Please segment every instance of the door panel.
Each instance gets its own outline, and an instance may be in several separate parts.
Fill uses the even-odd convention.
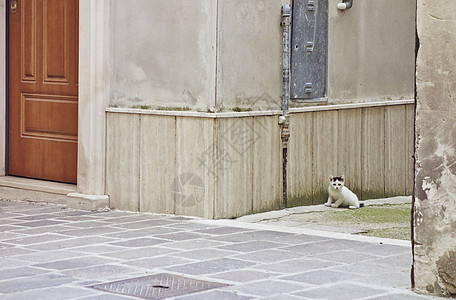
[[[14,14],[10,9],[9,16],[9,106],[8,110],[9,134],[8,174],[13,175],[72,183],[76,183],[77,167],[78,95],[78,0],[18,0],[18,10]]]

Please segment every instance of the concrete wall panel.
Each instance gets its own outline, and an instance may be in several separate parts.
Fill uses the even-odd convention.
[[[339,139],[344,138],[338,135],[338,111],[334,110],[332,111],[325,111],[314,113],[314,118],[313,153],[312,159],[313,165],[313,204],[321,204],[327,202],[327,191],[329,183],[329,176],[330,174],[335,176],[339,174],[338,165]]]
[[[290,206],[308,205],[312,205],[313,193],[313,160],[312,162],[313,152],[313,112],[309,112],[305,113],[293,114],[290,117],[290,131],[291,135],[288,147],[288,168],[287,172],[288,188],[288,201]]]
[[[140,115],[124,114],[107,114],[107,155],[106,172],[107,176],[106,185],[106,192],[110,197],[110,207],[115,209],[133,211],[139,211],[140,207],[140,147]]]
[[[405,168],[409,167],[407,157],[406,157],[409,152],[406,148],[407,118],[407,110],[406,106],[392,106],[385,108],[385,191],[385,196],[406,195],[407,176],[408,172]]]
[[[361,199],[380,198],[384,197],[385,177],[385,107],[379,107],[377,108],[366,108],[363,112],[363,130],[362,143],[363,147],[362,166],[362,185],[363,187]]]
[[[346,179],[345,184],[355,193],[360,197],[362,188],[362,154],[363,156],[362,148],[362,109],[350,109],[348,110],[342,110],[338,111],[338,144],[337,148],[338,164],[338,175],[344,174]]]
[[[217,120],[217,131],[218,133],[215,163],[217,194],[217,199],[215,203],[215,218],[237,217],[252,213],[252,190],[253,186],[252,182],[253,164],[253,146],[259,137],[253,127],[253,118],[223,118]]]
[[[172,183],[177,176],[176,167],[176,118],[171,116],[159,116],[141,115],[141,122],[140,148],[141,152],[140,180],[141,184],[140,189],[141,194],[140,211],[171,214],[175,213],[175,204]]]
[[[266,117],[254,117],[254,134],[258,137],[252,147],[253,153],[253,193],[252,198],[253,204],[252,206],[255,213],[278,209],[283,206],[282,183],[283,174],[282,171],[282,148],[280,127],[277,124],[277,116],[270,116]]]
[[[216,177],[214,175],[216,171],[216,155],[215,120],[208,118],[194,118],[178,117],[176,125],[176,165],[177,177],[173,180],[172,189],[176,203],[175,209],[175,213],[181,215],[198,216],[210,219],[214,217],[214,202],[216,201],[215,184]]]

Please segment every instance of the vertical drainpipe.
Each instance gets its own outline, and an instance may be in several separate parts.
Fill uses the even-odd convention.
[[[279,123],[281,126],[281,131],[283,162],[283,204],[286,209],[287,206],[287,159],[288,141],[290,136],[289,123],[289,112],[290,90],[290,48],[289,43],[290,37],[290,29],[291,9],[290,5],[286,4],[282,6],[282,20],[281,24],[283,31],[283,84],[282,107],[282,114],[279,118]]]

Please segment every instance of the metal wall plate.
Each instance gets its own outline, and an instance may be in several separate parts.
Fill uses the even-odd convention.
[[[223,287],[230,285],[220,283],[203,281],[164,273],[159,274],[124,280],[100,284],[90,286],[91,288],[107,292],[124,295],[136,297],[144,299],[164,299],[212,289]]]
[[[293,0],[292,27],[291,52],[291,68],[290,97],[292,100],[305,101],[313,101],[326,97],[327,79],[328,34],[328,0]]]

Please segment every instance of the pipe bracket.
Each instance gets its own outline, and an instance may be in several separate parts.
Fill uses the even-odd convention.
[[[353,0],[343,0],[343,2],[337,4],[337,8],[340,10],[346,10],[350,9],[353,5]]]

